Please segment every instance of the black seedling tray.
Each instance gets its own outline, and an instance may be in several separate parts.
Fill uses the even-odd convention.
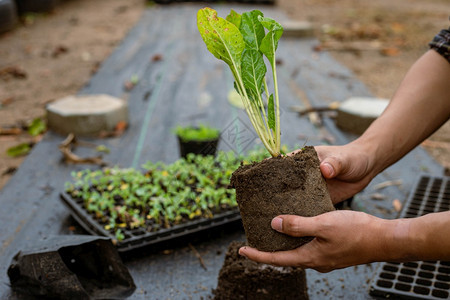
[[[370,292],[371,296],[396,299],[450,299],[450,262],[436,261],[421,261],[419,262],[395,263],[382,263],[372,281]],[[421,216],[429,213],[446,211],[450,210],[450,177],[434,177],[422,175],[417,182],[410,195],[400,215],[401,218],[411,218]]]
[[[149,232],[142,228],[138,228],[131,230],[124,228],[122,230],[125,237],[122,241],[117,241],[116,245],[118,252],[125,252],[150,245],[154,245],[159,243],[184,237],[194,233],[205,231],[240,220],[241,218],[238,209],[236,209],[217,214],[210,218],[205,218],[191,221],[165,229],[161,229],[155,232]],[[90,234],[104,236],[116,240],[114,234],[107,230],[91,215],[83,208],[83,199],[75,199],[66,193],[61,193],[61,198],[70,210],[70,212],[74,219]]]

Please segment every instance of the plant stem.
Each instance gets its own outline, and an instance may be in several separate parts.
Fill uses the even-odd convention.
[[[268,100],[270,96],[270,92],[269,92],[267,83],[266,78],[265,76],[263,82],[264,83],[264,87],[266,96],[267,97],[266,100],[267,106],[268,104]],[[269,129],[271,133],[271,137],[273,141],[275,144],[276,146],[275,140],[275,136],[274,138],[275,132],[273,129]]]
[[[248,96],[241,78],[236,71],[238,70],[233,70],[235,79],[236,79],[239,92],[247,114],[256,132],[260,138],[264,145],[272,156],[277,156],[276,151],[274,151],[273,146],[267,141],[266,137],[263,133],[265,126],[260,123],[262,121],[261,118],[258,118],[253,115],[251,107],[251,102]]]
[[[274,139],[273,134],[271,129],[267,127],[268,125],[267,116],[264,105],[261,95],[258,95],[259,104],[261,113],[263,115],[264,121],[264,125],[265,129],[268,134],[269,140],[272,142],[274,142]]]
[[[275,141],[278,154],[277,156],[281,155],[280,154],[280,134],[281,136],[280,127],[280,117],[279,100],[279,96],[277,80],[276,68],[276,64],[275,55],[274,58],[274,64],[273,62],[272,67],[274,82],[274,86],[275,96],[276,104],[275,102],[276,110],[276,126],[275,124],[276,131],[275,138],[276,136],[276,141]]]

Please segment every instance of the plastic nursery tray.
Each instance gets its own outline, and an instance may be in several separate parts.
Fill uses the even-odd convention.
[[[419,262],[395,263],[382,263],[372,281],[370,289],[370,294],[377,297],[397,299],[450,299],[450,262],[436,261],[421,261]],[[422,175],[417,182],[410,195],[400,215],[401,218],[411,218],[421,216],[430,213],[450,210],[450,177],[433,177]]]
[[[117,242],[116,247],[119,252],[124,252],[150,245],[154,245],[163,242],[180,238],[195,233],[208,230],[237,221],[241,219],[238,208],[218,214],[209,219],[199,219],[177,225],[167,229],[161,229],[155,232],[149,232],[142,228],[137,228],[132,230],[122,229],[125,238]],[[91,215],[83,208],[83,200],[73,198],[66,193],[61,193],[61,198],[68,207],[73,218],[90,234],[104,236],[116,240],[114,234],[104,229],[102,225]]]

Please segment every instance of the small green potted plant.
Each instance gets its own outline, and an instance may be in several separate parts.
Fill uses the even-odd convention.
[[[217,151],[217,148],[220,137],[220,132],[218,129],[208,126],[204,124],[200,124],[199,126],[178,126],[173,130],[178,138],[180,153],[181,157],[187,158],[187,154],[191,153],[203,155],[215,155]]]
[[[230,185],[236,189],[236,195],[247,239],[249,245],[263,251],[276,251],[293,249],[311,240],[313,238],[296,238],[279,233],[271,228],[271,219],[280,214],[292,214],[304,216],[312,216],[334,210],[325,181],[320,171],[318,158],[314,148],[310,146],[291,156],[282,155],[280,144],[280,111],[275,52],[284,28],[273,19],[265,17],[262,12],[255,10],[241,14],[233,11],[224,19],[217,16],[217,12],[209,7],[198,10],[197,19],[198,29],[209,51],[217,58],[224,61],[230,68],[235,81],[235,87],[241,98],[248,116],[257,134],[272,157],[252,164],[242,165],[233,173]],[[266,79],[268,67],[272,72],[273,93],[269,92],[269,86]]]

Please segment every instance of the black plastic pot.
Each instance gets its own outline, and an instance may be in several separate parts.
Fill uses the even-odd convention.
[[[33,248],[18,252],[14,258],[8,270],[8,275],[10,279],[12,289],[19,293],[26,294],[42,299],[54,298],[59,299],[123,299],[128,297],[137,289],[127,268],[123,263],[111,240],[102,237],[82,236],[71,235],[53,237],[34,245]]]
[[[191,153],[203,155],[216,155],[218,144],[220,137],[220,136],[213,140],[199,141],[191,140],[193,141],[183,141],[178,135],[179,148],[181,157],[186,158],[187,154]]]
[[[15,3],[13,0],[0,0],[0,33],[8,31],[14,28],[17,22],[17,11]]]

